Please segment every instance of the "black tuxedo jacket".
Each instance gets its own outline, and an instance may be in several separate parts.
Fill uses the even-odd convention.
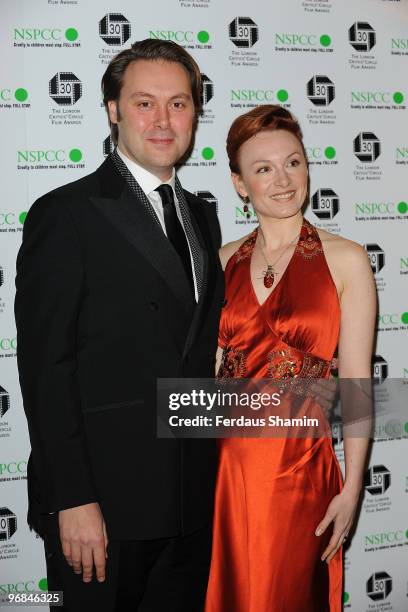
[[[192,299],[191,290],[176,253],[162,231],[108,158],[95,173],[51,192],[35,202],[26,218],[22,246],[17,259],[16,308],[19,374],[32,449],[28,473],[29,523],[41,534],[48,513],[96,501],[100,504],[111,539],[151,539],[191,532],[211,520],[216,460],[215,443],[210,440],[173,440],[156,438],[156,378],[161,377],[213,377],[219,318],[223,295],[223,276],[218,257],[220,231],[215,209],[208,203],[185,191],[192,222],[201,246],[204,266],[203,289],[197,306]]]

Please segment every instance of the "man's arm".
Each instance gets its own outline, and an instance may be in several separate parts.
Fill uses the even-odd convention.
[[[17,267],[15,313],[18,338],[18,364],[20,381],[28,424],[35,470],[40,486],[42,512],[47,513],[96,501],[87,454],[80,404],[77,376],[77,327],[84,287],[84,273],[82,265],[79,241],[71,218],[63,204],[51,194],[35,202],[27,217],[24,228],[23,243],[17,258]]]
[[[52,193],[36,201],[28,215],[24,226],[23,241],[17,260],[17,267],[15,313],[18,338],[18,365],[25,412],[27,417],[35,472],[39,483],[41,510],[44,514],[59,511],[60,534],[64,555],[76,573],[82,573],[85,582],[91,581],[94,563],[99,581],[104,579],[107,533],[92,480],[90,462],[88,457],[80,404],[80,397],[77,374],[78,326],[84,292],[84,273],[79,240],[72,218],[62,202]]]

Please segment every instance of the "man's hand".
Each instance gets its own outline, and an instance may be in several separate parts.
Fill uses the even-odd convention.
[[[338,381],[333,378],[327,379],[316,379],[310,387],[310,394],[315,397],[327,420],[329,420],[334,406],[335,400],[337,399],[338,385]]]
[[[105,569],[108,541],[105,523],[98,503],[95,502],[64,510],[59,512],[59,527],[63,553],[68,563],[78,575],[82,573],[84,582],[90,582],[92,579],[93,565],[95,565],[97,580],[102,583],[105,579]]]

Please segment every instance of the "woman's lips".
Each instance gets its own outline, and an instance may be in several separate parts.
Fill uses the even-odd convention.
[[[280,194],[276,194],[269,196],[273,199],[276,199],[281,201],[285,201],[290,199],[295,195],[296,191],[294,190]]]

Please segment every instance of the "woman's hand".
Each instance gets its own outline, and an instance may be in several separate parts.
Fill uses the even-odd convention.
[[[322,561],[330,562],[333,558],[347,537],[353,523],[359,498],[359,492],[351,492],[345,486],[341,493],[335,496],[332,500],[327,509],[325,516],[318,526],[315,532],[316,536],[321,536],[327,529],[332,522],[334,523],[332,536],[321,558]]]

